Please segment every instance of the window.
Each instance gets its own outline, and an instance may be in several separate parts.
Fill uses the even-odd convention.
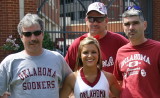
[[[66,13],[66,17],[71,17],[71,20],[75,20],[74,15],[74,13],[72,12],[68,13]]]
[[[71,20],[75,20],[74,13],[72,12],[68,13],[66,13],[66,17],[71,17]],[[60,14],[60,17],[64,17],[64,15],[62,14]]]
[[[79,11],[79,17],[80,19],[84,19],[86,15],[85,13],[87,12],[83,11]]]
[[[71,3],[75,2],[73,1],[75,0],[65,0],[65,2],[66,4]],[[60,0],[60,4],[63,4],[64,2],[64,0]]]
[[[66,3],[73,3],[75,1],[73,0],[66,0]]]
[[[52,5],[52,9],[54,9],[54,4],[55,6],[54,2],[56,1],[52,0],[49,0],[48,2],[51,7]]]

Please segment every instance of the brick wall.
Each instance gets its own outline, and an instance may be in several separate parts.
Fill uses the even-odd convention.
[[[19,0],[0,0],[0,46],[1,46],[5,43],[6,39],[9,35],[14,35],[12,36],[17,37],[17,31],[16,29],[19,17],[19,8],[18,3],[19,5]],[[10,53],[0,50],[0,61],[7,55]]]
[[[1,46],[5,43],[6,39],[9,35],[13,35],[13,37],[18,38],[19,38],[19,36],[17,30],[17,26],[20,20],[19,19],[19,0],[0,0],[0,46]],[[28,13],[36,13],[37,11],[37,6],[38,2],[37,1],[39,0],[24,0],[25,2],[24,6],[25,6],[24,8],[25,14]],[[2,61],[8,54],[12,53],[12,52],[0,50],[0,61]]]
[[[19,36],[17,32],[17,25],[19,22],[19,0],[0,0],[0,46],[2,46],[5,42],[6,38],[10,35],[13,35],[13,37],[19,38]],[[152,39],[160,41],[160,23],[159,19],[160,15],[160,5],[159,7],[160,3],[160,0],[153,0],[153,6],[152,4],[153,8],[153,37]],[[24,8],[25,14],[28,13],[36,13],[37,11],[37,5],[41,3],[42,2],[37,2],[40,0],[24,0],[25,2],[24,6],[25,6]],[[2,50],[0,50],[0,61],[6,56],[11,52],[6,52]]]
[[[26,2],[24,3],[25,9],[25,14],[29,13],[33,13],[31,14],[35,13],[36,15],[37,11],[37,6],[39,2],[38,1],[40,0],[23,0]]]
[[[152,7],[153,11],[152,9],[153,13],[153,27],[152,25],[153,29],[153,39],[156,40],[160,41],[160,5],[159,7],[160,3],[160,0],[153,0],[153,6],[152,4],[153,8]]]

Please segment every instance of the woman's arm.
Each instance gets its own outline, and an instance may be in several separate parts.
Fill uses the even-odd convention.
[[[76,79],[76,75],[75,77],[74,73],[71,73],[71,74],[67,76],[65,80],[61,89],[60,90],[60,98],[68,98],[69,95],[73,92],[74,86]]]
[[[119,85],[117,80],[113,74],[106,72],[105,73],[105,74],[109,82],[110,88],[111,93],[118,98],[120,97],[121,90],[121,86]]]
[[[110,90],[112,93],[114,95],[118,98],[120,97],[121,90],[121,86],[119,85],[117,80],[113,74],[111,77],[111,81]]]

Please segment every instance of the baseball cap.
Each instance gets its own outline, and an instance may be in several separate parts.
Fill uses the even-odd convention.
[[[86,15],[91,11],[96,11],[102,14],[107,15],[107,11],[106,7],[103,3],[99,2],[95,2],[93,3],[88,6],[88,10],[86,14]]]

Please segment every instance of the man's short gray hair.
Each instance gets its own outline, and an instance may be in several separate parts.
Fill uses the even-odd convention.
[[[29,13],[25,15],[19,23],[17,27],[17,29],[20,36],[22,33],[22,28],[25,27],[23,28],[28,27],[35,25],[38,25],[36,24],[40,25],[40,27],[43,33],[44,29],[44,23],[42,19],[36,14],[31,14]]]
[[[126,11],[122,14],[122,19],[126,17],[128,17],[139,16],[140,20],[143,21],[144,21],[144,17],[142,11],[134,9],[133,7],[132,9],[130,9]]]

